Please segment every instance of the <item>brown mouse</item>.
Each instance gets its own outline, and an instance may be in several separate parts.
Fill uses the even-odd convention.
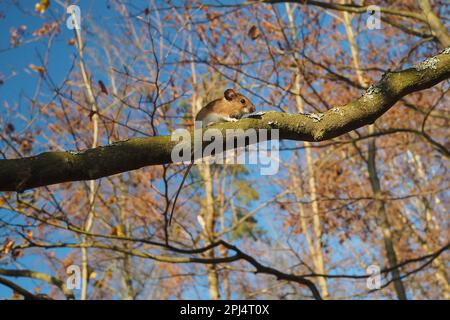
[[[225,122],[234,122],[236,121],[246,114],[254,112],[255,108],[249,99],[232,89],[228,89],[224,91],[224,98],[214,100],[201,109],[196,116],[195,121],[202,121],[202,127],[205,127],[214,123]]]

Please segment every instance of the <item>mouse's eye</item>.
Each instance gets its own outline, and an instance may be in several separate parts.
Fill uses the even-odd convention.
[[[240,102],[243,104],[245,104],[246,100],[245,102],[245,99],[241,99]]]

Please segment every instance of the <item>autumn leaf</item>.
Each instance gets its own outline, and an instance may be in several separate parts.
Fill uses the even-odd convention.
[[[44,67],[41,66],[37,66],[33,64],[31,64],[30,63],[29,68],[32,70],[36,72],[39,72],[42,77],[43,77],[45,71]]]
[[[98,280],[100,281],[95,281],[94,283],[94,287],[96,287],[100,289],[102,289],[104,286],[104,281],[102,280]]]
[[[113,204],[117,202],[117,198],[114,196],[110,196],[112,197],[108,200],[108,204]]]
[[[6,134],[10,134],[14,132],[15,130],[15,128],[13,124],[12,123],[8,123],[6,127],[5,132]]]
[[[41,14],[45,13],[46,12],[50,5],[50,0],[41,0],[41,1],[35,4],[35,11],[40,13]]]
[[[111,236],[112,235],[120,237],[124,237],[125,235],[123,231],[123,229],[121,225],[117,225],[119,226],[114,227],[111,232]]]
[[[13,289],[13,293],[11,299],[12,300],[20,300],[22,299],[22,295],[16,291],[14,290]]]
[[[220,13],[218,12],[213,12],[209,13],[206,13],[206,16],[209,21],[211,21],[217,19],[219,16],[220,18]]]
[[[100,87],[102,93],[106,94],[107,95],[108,95],[108,91],[105,85],[102,80],[99,80],[98,83]]]
[[[73,257],[74,256],[71,255],[67,256],[62,262],[62,266],[63,264],[64,269],[66,269],[71,265],[73,264],[74,260],[73,261]]]
[[[7,238],[6,240],[5,238],[3,249],[4,253],[7,254],[11,251],[11,249],[14,245],[14,240],[10,240]]]
[[[267,21],[263,21],[265,22],[262,22],[263,27],[266,29],[267,33],[271,33],[276,31],[277,29],[275,25]]]
[[[248,34],[248,35],[252,40],[256,40],[260,35],[260,32],[258,28],[254,25],[249,29]]]
[[[45,23],[38,29],[32,32],[32,35],[40,37],[49,35],[53,32],[58,32],[59,30],[59,26],[58,22],[55,22],[51,23]]]
[[[12,256],[14,260],[18,258],[23,256],[23,250],[19,250],[17,249],[12,251]]]

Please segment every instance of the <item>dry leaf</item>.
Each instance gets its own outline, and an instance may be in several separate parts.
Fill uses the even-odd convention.
[[[104,83],[102,82],[104,81],[99,80],[98,83],[100,87],[101,91],[102,92],[106,94],[107,95],[108,95],[108,91]]]
[[[13,259],[16,259],[23,256],[23,250],[19,250],[17,249],[12,251],[12,255]]]
[[[40,13],[41,14],[45,13],[45,11],[49,8],[50,4],[50,0],[41,0],[41,1],[35,4],[35,11]]]
[[[6,127],[5,132],[6,134],[10,134],[14,132],[15,131],[15,127],[12,123],[8,123]]]
[[[112,235],[120,237],[124,237],[125,235],[124,233],[121,225],[117,225],[119,226],[114,227],[111,232],[111,236]]]
[[[29,68],[32,70],[36,72],[39,72],[41,76],[43,76],[45,71],[44,67],[40,66],[37,66],[33,64],[31,64],[30,63]]]
[[[6,239],[3,249],[4,253],[7,254],[11,251],[11,249],[14,245],[14,240],[10,240]]]
[[[256,40],[260,35],[260,32],[258,28],[254,25],[249,29],[248,34],[248,35],[252,40]]]

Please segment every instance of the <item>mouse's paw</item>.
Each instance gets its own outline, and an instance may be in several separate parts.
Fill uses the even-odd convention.
[[[256,112],[245,115],[246,118],[255,118],[259,119],[263,117],[262,116],[267,112],[263,111],[260,111]]]
[[[228,117],[224,117],[223,120],[227,122],[237,122],[239,119]]]

